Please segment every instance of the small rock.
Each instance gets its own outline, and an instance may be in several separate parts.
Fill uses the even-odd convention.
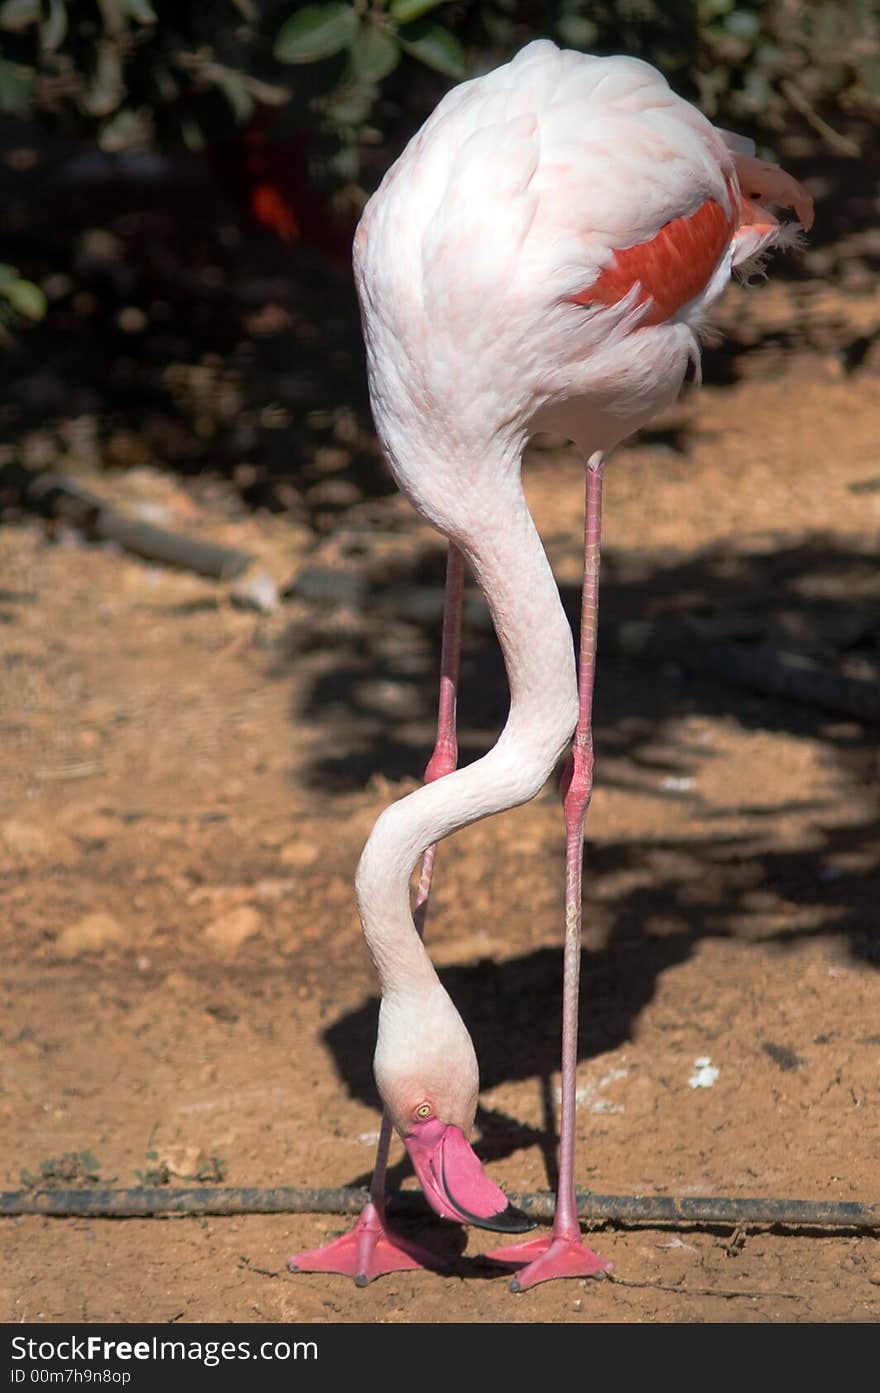
[[[291,893],[296,887],[296,881],[292,878],[281,879],[267,878],[255,883],[253,887],[254,897],[263,900],[276,901]]]
[[[661,786],[665,791],[676,792],[687,792],[693,790],[696,784],[696,780],[692,777],[686,776],[670,776],[663,777]]]
[[[250,898],[252,893],[251,887],[247,885],[232,886],[228,885],[199,885],[186,894],[185,899],[188,905],[197,906],[206,904],[216,911],[225,909],[230,910]]]
[[[237,607],[255,610],[260,613],[273,613],[280,604],[278,587],[270,574],[265,570],[249,570],[230,587],[230,598]]]
[[[320,853],[318,847],[311,843],[300,841],[295,841],[290,843],[281,850],[279,857],[282,864],[300,869],[304,869],[313,865],[318,861]]]
[[[12,867],[30,867],[46,863],[69,865],[77,859],[77,848],[72,839],[57,829],[25,821],[9,820],[0,824],[0,842],[8,854]]]
[[[184,1180],[197,1178],[208,1160],[201,1148],[194,1146],[172,1146],[158,1150],[157,1155],[158,1165],[167,1167],[170,1176]]]
[[[695,1071],[688,1080],[689,1085],[692,1089],[713,1087],[719,1076],[719,1068],[713,1064],[711,1058],[707,1056],[702,1056],[694,1059],[694,1067]]]
[[[258,933],[262,925],[262,919],[258,910],[250,905],[243,905],[217,918],[208,924],[204,932],[207,939],[223,952],[234,953],[249,938]]]
[[[102,912],[97,912],[85,916],[62,931],[55,944],[55,951],[64,959],[72,959],[83,953],[103,951],[106,947],[124,942],[126,936],[122,926],[112,915]]]

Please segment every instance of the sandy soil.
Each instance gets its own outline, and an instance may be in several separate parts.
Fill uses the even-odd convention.
[[[437,646],[443,548],[396,497],[363,504],[326,540],[270,514],[247,514],[224,490],[196,493],[145,467],[99,478],[101,491],[185,531],[253,549],[280,583],[311,573],[273,614],[237,607],[226,588],[23,522],[0,531],[5,686],[0,843],[3,876],[2,1177],[9,1191],[71,1168],[116,1185],[193,1178],[243,1186],[359,1185],[369,1174],[379,1117],[370,1069],[376,986],[360,937],[351,885],[359,849],[381,807],[415,786],[431,743]],[[603,1192],[880,1200],[878,794],[876,730],[846,715],[744,689],[678,658],[635,654],[615,640],[625,622],[691,617],[713,641],[790,651],[861,680],[877,677],[880,602],[877,362],[848,365],[832,345],[782,357],[787,323],[827,323],[827,306],[809,286],[761,291],[768,342],[736,382],[692,393],[640,443],[620,450],[609,472],[597,740],[597,789],[587,829],[583,1032],[579,1078],[579,1184]],[[615,1264],[615,1281],[554,1283],[517,1297],[480,1258],[493,1236],[426,1223],[418,1233],[447,1256],[443,1273],[390,1276],[361,1291],[342,1277],[288,1275],[286,1256],[344,1229],[345,1220],[330,1216],[122,1221],[7,1219],[0,1224],[0,1318],[9,1321],[868,1321],[880,1318],[880,1253],[872,1236],[607,1227],[594,1242]],[[554,786],[529,806],[463,832],[442,848],[429,930],[432,951],[475,1036],[482,1069],[481,1150],[508,1191],[546,1189],[553,1179],[552,1107],[557,1079],[563,828]],[[571,611],[576,612],[582,483],[577,461],[548,444],[529,463],[529,495]],[[471,605],[462,698],[463,758],[486,748],[505,717],[504,675],[479,603]],[[701,1056],[718,1068],[712,1087],[689,1085]],[[745,326],[753,304],[736,291],[725,312]],[[392,1180],[410,1186],[396,1149]]]

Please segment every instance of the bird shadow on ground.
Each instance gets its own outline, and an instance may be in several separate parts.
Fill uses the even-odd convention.
[[[690,838],[621,839],[591,845],[587,826],[585,914],[595,901],[610,922],[603,937],[588,936],[582,962],[581,1060],[626,1044],[665,971],[687,960],[703,939],[733,937],[787,948],[815,936],[832,936],[862,968],[880,968],[880,933],[874,912],[880,827],[871,788],[877,785],[878,759],[875,735],[865,724],[809,704],[744,690],[675,657],[628,655],[614,637],[635,616],[662,631],[667,618],[688,615],[714,640],[774,652],[780,648],[868,683],[880,660],[880,597],[875,553],[844,548],[828,537],[817,536],[792,546],[746,556],[718,548],[682,560],[606,557],[596,717],[598,783],[693,805]],[[408,597],[442,593],[443,557],[439,550],[369,575],[376,611],[365,602],[358,643],[345,642],[307,685],[304,712],[327,728],[328,748],[316,755],[309,775],[315,786],[356,790],[376,775],[417,777],[432,744],[439,622],[401,618]],[[540,1129],[484,1108],[478,1118],[481,1156],[490,1161],[536,1143],[542,1150],[549,1186],[555,1184],[555,1123],[551,1081],[558,1070],[562,957],[560,947],[541,947],[511,958],[448,966],[439,973],[474,1037],[484,1089],[534,1077],[544,1120]],[[704,807],[698,790],[683,789],[708,754],[682,731],[683,718],[733,716],[742,727],[819,739],[837,770],[834,798],[765,800],[763,787],[725,807]],[[475,612],[465,643],[460,708],[462,762],[470,762],[492,743],[507,711],[505,671],[485,616]],[[324,1036],[339,1073],[354,1097],[377,1104],[370,1064],[378,1003],[373,997],[331,1024]],[[779,845],[761,831],[788,814],[809,817],[810,837],[801,845]],[[841,826],[834,820],[850,789],[864,815]],[[750,816],[749,831],[727,832],[717,824],[731,813]],[[580,594],[568,586],[562,601],[575,626]],[[649,876],[623,890],[615,888],[647,867]],[[409,1171],[405,1160],[390,1172],[393,1186]],[[504,874],[517,875],[516,854],[512,859]]]
[[[642,790],[656,792],[657,746],[668,723],[690,716],[733,716],[744,727],[820,739],[846,776],[869,783],[878,766],[875,737],[845,705],[834,711],[836,688],[855,678],[868,703],[880,677],[880,572],[877,549],[844,548],[831,536],[818,534],[794,545],[745,553],[718,546],[683,559],[608,551],[603,559],[595,720],[597,758],[631,762],[633,779],[650,772]],[[389,563],[381,554],[359,561],[358,588],[313,604],[309,618],[291,627],[282,664],[295,660],[307,679],[293,716],[315,722],[328,733],[304,775],[316,790],[346,792],[364,788],[372,777],[419,777],[433,745],[445,554],[440,545]],[[465,632],[458,710],[461,763],[470,763],[492,745],[507,715],[508,691],[504,667],[482,599],[471,590],[465,604]],[[749,688],[725,663],[703,664],[700,647],[774,659],[780,654],[831,674],[827,706]],[[688,751],[679,734],[674,755],[664,767],[669,774],[691,773]],[[580,594],[575,587],[560,590],[564,608],[577,634]],[[651,628],[651,644],[632,632],[633,624]],[[308,660],[317,653],[321,660],[310,673]]]
[[[876,866],[880,853],[880,817],[855,828],[823,828],[820,848],[758,850],[750,839],[727,837],[689,843],[669,841],[650,845],[655,864],[665,857],[675,869],[615,898],[610,928],[600,944],[582,949],[579,1060],[587,1060],[608,1053],[632,1039],[639,1016],[652,999],[661,976],[688,959],[703,939],[734,937],[786,949],[811,938],[833,935],[863,968],[880,969],[880,933],[876,926]],[[439,974],[471,1033],[480,1064],[482,1090],[534,1078],[540,1096],[542,1123],[540,1129],[483,1106],[478,1113],[479,1153],[487,1163],[536,1144],[540,1149],[550,1189],[556,1185],[555,1078],[559,1067],[562,960],[561,947],[543,947],[499,962],[487,957],[473,964],[442,967]],[[379,999],[371,997],[327,1027],[323,1037],[339,1074],[353,1097],[371,1106],[379,1105],[370,1065]],[[646,848],[642,841],[622,842],[588,846],[585,915],[589,925],[592,901],[601,899],[603,880],[646,863]],[[767,928],[754,912],[749,897],[758,890],[786,908]],[[823,873],[840,856],[851,856],[858,845],[864,869],[829,878]],[[392,1187],[411,1171],[406,1158],[389,1172]],[[821,909],[808,926],[798,925],[798,911]],[[366,1172],[349,1183],[367,1184]],[[754,926],[744,931],[741,924],[751,918]]]
[[[538,1144],[551,1186],[556,1179],[555,1107],[551,1080],[558,1070],[561,1022],[562,956],[560,949],[547,947],[501,962],[487,958],[475,964],[441,969],[439,975],[470,1031],[480,1065],[481,1088],[485,1091],[507,1082],[534,1078],[540,1094],[542,1128],[525,1125],[497,1109],[479,1108],[476,1121],[481,1136],[476,1149],[486,1163]],[[582,955],[582,1028],[579,1041],[579,1058],[588,1058],[613,1048],[628,1036],[630,1025],[651,996],[656,975],[688,956],[694,942],[693,934],[654,941],[649,950],[650,959],[636,975],[629,972],[629,952],[619,953],[615,945]],[[376,1106],[377,1097],[370,1064],[375,1037],[377,998],[371,998],[329,1026],[323,1036],[339,1072],[351,1094],[361,1102]],[[392,1187],[412,1171],[406,1157],[388,1171]],[[354,1185],[368,1182],[366,1173],[351,1181]]]

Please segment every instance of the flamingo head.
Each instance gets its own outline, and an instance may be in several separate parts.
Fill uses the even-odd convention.
[[[440,1217],[502,1232],[523,1232],[535,1226],[528,1216],[511,1204],[502,1190],[489,1179],[468,1140],[476,1112],[479,1083],[477,1062],[470,1036],[445,990],[437,982],[426,1000],[399,999],[392,995],[383,998],[375,1060],[376,1079],[383,1102],[404,1142],[428,1202]]]

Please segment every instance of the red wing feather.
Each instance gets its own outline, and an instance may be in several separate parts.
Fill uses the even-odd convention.
[[[613,252],[613,259],[591,286],[569,298],[572,302],[587,305],[596,303],[609,306],[619,303],[638,283],[639,288],[638,305],[650,303],[650,308],[640,323],[651,326],[663,322],[701,293],[712,278],[736,225],[736,220],[715,199],[707,199],[691,214],[670,220],[650,240]]]

